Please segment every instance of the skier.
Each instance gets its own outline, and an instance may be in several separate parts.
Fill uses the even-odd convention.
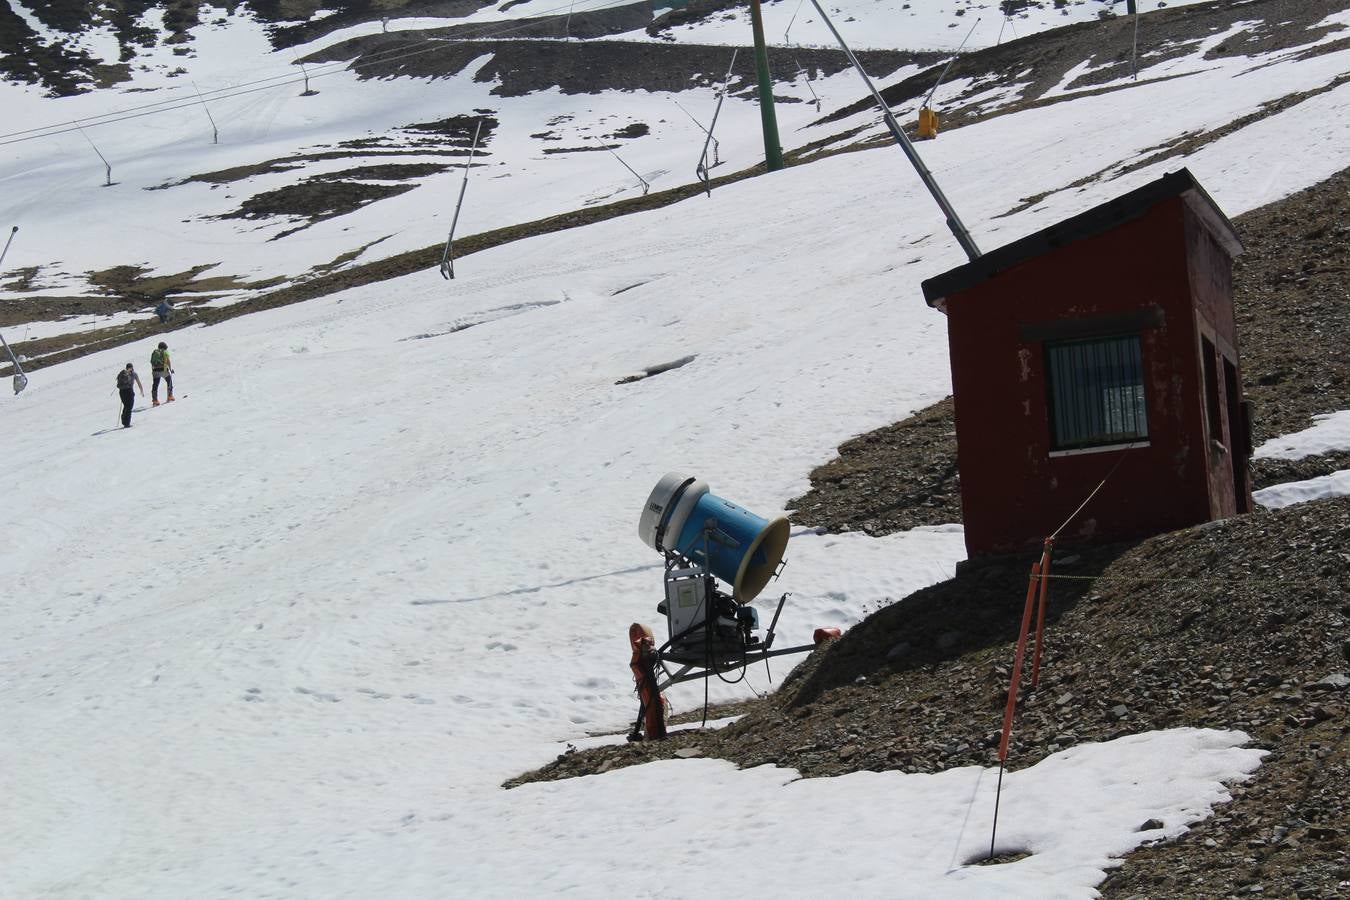
[[[172,376],[173,372],[166,342],[161,341],[151,355],[150,360],[152,372],[152,405],[156,407],[160,405],[157,396],[160,380],[165,380],[167,391],[166,403],[174,401]]]
[[[159,304],[155,307],[155,312],[162,324],[168,322],[172,315],[173,309],[172,302],[166,299],[162,299]]]
[[[132,363],[128,362],[125,367],[117,376],[117,387],[120,393],[122,405],[121,421],[124,428],[131,428],[131,416],[135,398],[133,386],[140,389],[141,394],[144,398],[144,390]]]

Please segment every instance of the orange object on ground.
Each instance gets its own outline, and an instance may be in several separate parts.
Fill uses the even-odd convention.
[[[827,641],[837,639],[842,635],[841,629],[837,627],[818,627],[813,634],[813,643],[819,645]]]
[[[629,635],[632,651],[631,666],[641,703],[639,717],[646,739],[658,739],[666,736],[664,699],[656,687],[658,683],[655,668],[657,662],[654,637],[650,627],[637,623],[630,625]],[[630,739],[641,738],[636,729]]]
[[[921,107],[918,117],[917,137],[923,139],[931,139],[936,138],[938,132],[939,118],[937,113],[929,107]]]

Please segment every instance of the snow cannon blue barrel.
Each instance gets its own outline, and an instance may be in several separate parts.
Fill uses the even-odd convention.
[[[646,544],[659,552],[678,554],[693,563],[704,566],[716,577],[732,586],[733,598],[740,603],[749,603],[762,591],[778,570],[788,541],[790,526],[785,516],[766,519],[711,493],[708,485],[702,480],[670,472],[660,480],[649,497],[639,522],[639,535]]]

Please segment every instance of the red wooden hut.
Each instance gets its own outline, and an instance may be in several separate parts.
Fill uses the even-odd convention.
[[[1231,260],[1242,248],[1231,222],[1185,168],[922,283],[926,301],[947,315],[966,544],[971,556],[1017,551],[1040,542],[1073,516],[1059,541],[1127,538],[1166,531],[1247,511],[1250,507],[1248,413],[1243,407],[1237,333],[1231,297]],[[1105,479],[1105,484],[1085,508],[1073,513]]]

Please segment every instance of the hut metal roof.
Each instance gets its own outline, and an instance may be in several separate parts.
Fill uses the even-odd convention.
[[[942,299],[970,288],[1023,262],[1083,239],[1100,234],[1141,216],[1160,201],[1181,195],[1231,257],[1244,250],[1232,224],[1212,198],[1185,167],[1125,194],[990,252],[973,261],[926,280],[922,284],[925,299],[930,307]]]

